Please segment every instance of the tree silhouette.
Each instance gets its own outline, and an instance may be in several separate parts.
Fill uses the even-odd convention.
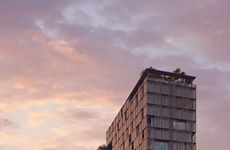
[[[177,69],[173,71],[174,73],[179,74],[181,73],[181,69],[179,68],[175,68]]]
[[[102,145],[98,147],[97,150],[112,150],[111,146]]]

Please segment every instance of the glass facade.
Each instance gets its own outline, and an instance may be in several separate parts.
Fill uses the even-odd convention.
[[[147,81],[147,115],[148,117],[147,122],[149,129],[149,139],[150,141],[149,150],[161,150],[165,149],[170,150],[195,150],[195,145],[194,134],[195,136],[196,106],[195,98],[196,96],[195,89],[190,87],[174,85],[175,84],[169,84],[153,81]],[[161,141],[158,140],[163,140],[163,142]]]
[[[186,122],[177,121],[173,121],[173,129],[180,130],[186,130]]]

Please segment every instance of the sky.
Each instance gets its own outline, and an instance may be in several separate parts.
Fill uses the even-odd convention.
[[[107,129],[139,78],[142,70],[150,66],[160,70],[172,71],[179,67],[188,74],[196,76],[195,84],[197,84],[197,150],[229,150],[230,144],[230,119],[229,115],[230,107],[230,53],[230,14],[230,0],[195,0],[191,1],[181,0],[75,0],[0,0],[0,143],[0,150],[95,150],[100,145],[105,143],[105,133]]]

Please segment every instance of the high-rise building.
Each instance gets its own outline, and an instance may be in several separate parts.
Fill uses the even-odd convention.
[[[173,72],[162,71],[151,68],[148,68],[143,71],[139,80],[130,94],[109,128],[106,133],[106,141],[108,146],[113,150],[196,150],[196,86],[192,83],[195,77],[187,75],[183,72],[181,73],[179,69]]]

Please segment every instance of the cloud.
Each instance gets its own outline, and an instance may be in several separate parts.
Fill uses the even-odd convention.
[[[0,118],[0,129],[2,132],[11,130],[20,129],[20,126],[16,123],[12,121],[7,118]]]
[[[56,0],[44,1],[23,0],[19,2],[4,0],[0,2],[1,33],[0,42],[0,86],[0,110],[8,120],[6,126],[0,127],[3,135],[0,141],[1,149],[41,149],[92,150],[104,142],[105,137],[104,133],[138,79],[141,70],[150,66],[169,71],[179,67],[188,74],[198,76],[195,81],[197,85],[198,127],[198,149],[227,149],[229,136],[228,128],[230,121],[227,116],[229,108],[229,94],[230,88],[227,84],[230,80],[228,41],[229,37],[229,1],[204,0],[187,2],[179,0],[169,1],[159,1],[115,0],[111,1],[101,0],[94,1],[86,0],[69,1]],[[8,138],[6,134],[10,133]]]

